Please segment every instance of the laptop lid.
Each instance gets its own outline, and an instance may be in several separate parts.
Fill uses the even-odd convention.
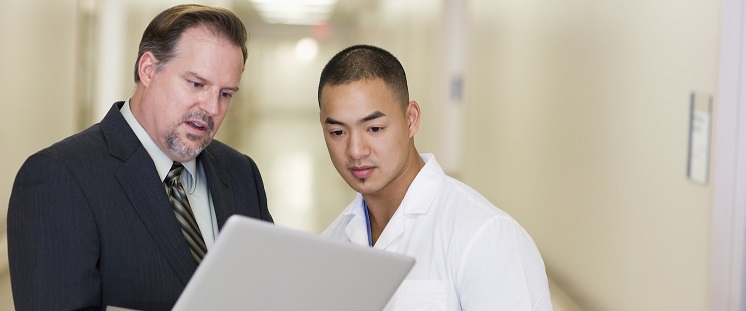
[[[203,260],[178,300],[173,310],[187,311],[194,310],[359,310],[382,310],[414,264],[414,258],[353,244],[329,239],[312,234],[281,227],[256,219],[235,215],[228,219],[215,242]]]

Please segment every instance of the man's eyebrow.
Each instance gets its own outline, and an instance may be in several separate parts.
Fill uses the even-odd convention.
[[[379,111],[375,111],[369,115],[361,119],[362,120],[358,123],[362,123],[370,121],[381,117],[385,117],[386,115],[383,113]]]
[[[330,117],[327,117],[324,122],[325,124],[342,125],[346,125],[343,122],[336,120]]]
[[[190,76],[194,79],[198,81],[195,82],[205,83],[207,83],[211,82],[207,79],[192,71],[188,71],[186,76]],[[234,92],[238,92],[240,87],[236,86],[234,87],[230,87],[222,88],[222,90],[226,90]]]
[[[379,111],[376,111],[364,117],[357,122],[359,123],[363,123],[380,118],[386,116],[385,114]],[[346,125],[344,122],[334,119],[330,117],[327,117],[324,122],[326,124],[338,125],[342,125],[342,126]]]
[[[187,76],[189,76],[193,78],[194,79],[199,80],[199,82],[204,82],[208,80],[204,78],[198,74],[192,71],[188,71],[187,74]]]

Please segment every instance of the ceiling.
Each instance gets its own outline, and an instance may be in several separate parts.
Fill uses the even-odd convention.
[[[342,25],[354,23],[358,16],[359,12],[373,8],[377,4],[377,0],[338,0],[333,10],[329,23],[337,25]],[[247,0],[234,0],[232,6],[236,13],[241,15],[247,24],[269,24],[263,21],[255,7]]]

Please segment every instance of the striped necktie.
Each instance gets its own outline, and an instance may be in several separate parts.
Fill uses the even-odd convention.
[[[205,255],[207,249],[202,235],[190,206],[186,193],[180,181],[180,175],[184,168],[180,162],[174,162],[174,163],[165,180],[164,185],[175,214],[178,223],[181,229],[182,233],[188,244],[191,253],[194,259],[199,263]]]

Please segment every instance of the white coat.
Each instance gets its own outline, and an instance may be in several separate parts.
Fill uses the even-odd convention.
[[[387,251],[411,256],[416,259],[415,265],[389,302],[385,310],[432,310],[552,310],[544,264],[537,247],[527,232],[512,218],[470,187],[446,175],[431,153],[420,155],[426,163],[409,188],[402,202],[373,247]],[[362,195],[358,194],[354,200],[322,234],[329,237],[362,245],[368,245],[367,226],[364,213]]]

